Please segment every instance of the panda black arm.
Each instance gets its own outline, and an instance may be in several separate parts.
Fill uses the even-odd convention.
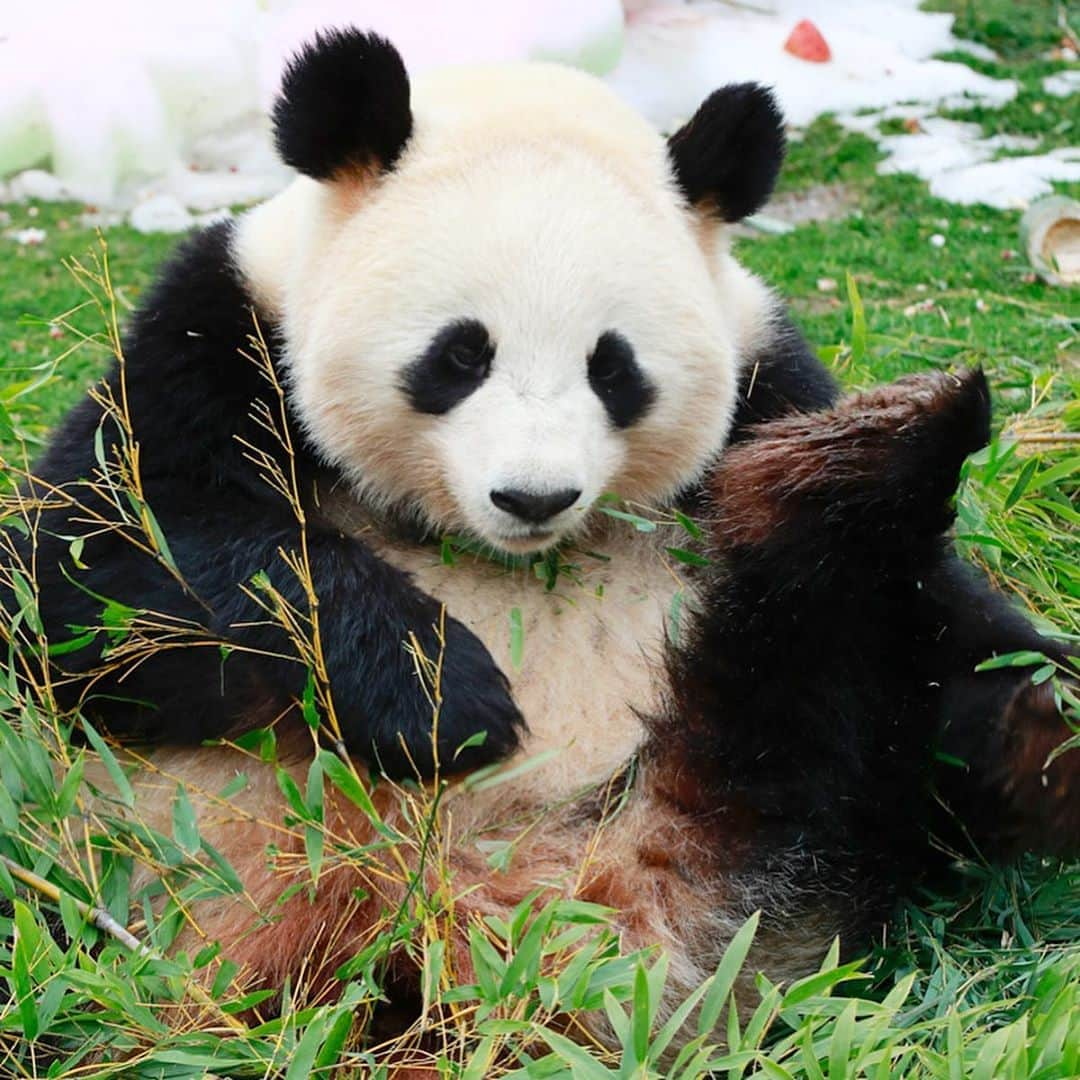
[[[262,571],[284,603],[302,614],[308,610],[303,586],[282,555],[301,548],[296,520],[234,491],[227,500],[209,503],[196,491],[177,487],[158,517],[189,593],[164,569],[117,536],[88,540],[81,559],[90,567],[78,577],[89,590],[135,608],[198,624],[201,631],[188,647],[155,651],[146,659],[94,680],[84,709],[114,732],[191,743],[273,719],[301,697],[308,675],[284,629],[241,587]],[[438,657],[439,604],[412,585],[407,576],[373,555],[364,545],[331,530],[307,528],[307,556],[316,593],[323,654],[345,745],[391,775],[432,774],[432,712],[403,644],[412,631],[428,656]],[[504,679],[479,639],[448,617],[442,675],[445,699],[439,720],[438,756],[443,769],[471,768],[513,750],[518,716]],[[51,604],[43,608],[47,631],[55,641],[66,637],[63,625],[93,626],[100,622],[100,603],[84,591],[63,587],[61,577],[45,574]],[[99,647],[63,659],[67,672],[92,675],[101,663]],[[460,745],[478,729],[489,732],[484,745],[453,756]],[[46,541],[43,554],[62,557],[62,550]]]
[[[104,633],[89,646],[61,658],[66,673],[76,676],[67,692],[88,697],[88,711],[112,731],[190,742],[230,732],[284,710],[301,694],[307,677],[283,631],[244,590],[263,571],[282,598],[304,613],[306,596],[281,554],[300,549],[300,534],[294,513],[246,457],[242,441],[280,454],[271,437],[251,419],[252,404],[260,398],[276,412],[276,395],[256,364],[240,354],[254,328],[251,300],[231,263],[231,227],[220,225],[193,236],[167,264],[126,336],[124,378],[115,366],[105,381],[115,399],[127,401],[146,499],[168,542],[185,589],[168,570],[115,531],[87,530],[79,513],[57,508],[46,513],[38,539],[37,561],[42,619],[51,642],[72,638],[71,628],[101,626],[103,598],[193,625],[206,644],[218,639],[233,648],[224,661],[216,647],[165,648],[126,668],[100,675]],[[309,564],[317,596],[322,641],[335,707],[349,749],[396,775],[432,771],[432,710],[403,644],[413,632],[428,656],[436,657],[440,606],[358,540],[315,525],[307,533]],[[447,616],[438,748],[442,767],[470,768],[513,750],[521,721],[504,677],[478,638]],[[92,448],[99,428],[107,460],[122,445],[118,427],[88,398],[68,416],[36,470],[41,479],[91,501],[100,498],[80,482],[100,468]],[[319,466],[302,442],[296,448],[296,466],[304,489]],[[453,761],[454,750],[481,729],[488,738]],[[86,534],[78,568],[69,551],[70,536]],[[273,327],[263,322],[263,330],[272,345]]]

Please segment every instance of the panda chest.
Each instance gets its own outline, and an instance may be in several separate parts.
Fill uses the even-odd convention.
[[[562,787],[557,778],[564,774],[568,790],[584,781],[601,779],[628,759],[640,743],[643,731],[641,718],[657,707],[663,687],[663,648],[670,621],[680,610],[684,583],[654,545],[633,537],[604,545],[602,557],[577,553],[563,556],[557,569],[550,562],[540,574],[535,567],[508,568],[470,555],[457,555],[452,566],[444,563],[432,548],[389,548],[382,556],[412,575],[416,585],[445,604],[447,612],[477,634],[507,677],[530,730],[522,754],[545,754],[544,772],[551,786]]]

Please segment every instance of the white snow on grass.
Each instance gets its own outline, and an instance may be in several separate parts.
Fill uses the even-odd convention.
[[[103,207],[143,207],[135,220],[141,227],[179,230],[191,226],[187,212],[258,200],[280,189],[291,176],[274,155],[266,113],[287,57],[320,27],[351,25],[377,29],[396,43],[413,71],[444,63],[539,57],[564,60],[602,73],[615,65],[621,46],[624,18],[617,0],[454,0],[321,0],[315,3],[275,0],[12,0],[0,3],[0,178],[17,174],[12,190],[15,198],[72,198]]]
[[[1080,147],[1054,150],[1044,155],[1008,157],[942,173],[930,180],[930,190],[933,195],[952,202],[964,204],[980,203],[1004,209],[1023,209],[1036,199],[1053,191],[1051,181],[1080,181]]]
[[[928,182],[931,194],[949,201],[962,204],[980,203],[1003,209],[1022,209],[1035,199],[1052,191],[1051,181],[1080,180],[1080,148],[1067,148],[1040,155],[998,156],[1004,152],[1032,149],[1037,142],[1029,137],[1004,135],[982,138],[980,126],[927,116],[919,121],[919,131],[911,134],[881,136],[878,141],[887,156],[879,166],[881,173],[913,173]]]
[[[1080,179],[1080,151],[1061,150],[1042,155],[1002,156],[1037,146],[1037,141],[1015,136],[983,137],[979,125],[953,122],[933,115],[936,110],[981,104],[997,108],[1016,97],[1016,81],[990,78],[960,64],[935,60],[933,55],[957,50],[994,60],[990,49],[952,37],[952,16],[918,11],[918,0],[774,0],[769,14],[721,3],[650,5],[630,19],[623,60],[608,81],[662,128],[671,129],[687,118],[709,91],[726,82],[752,80],[772,85],[790,123],[800,126],[829,111],[844,125],[873,137],[886,152],[881,173],[912,172],[927,181],[934,196],[963,204],[982,203],[1003,209],[1020,208],[1052,190],[1051,181]],[[827,63],[809,63],[784,52],[783,45],[795,22],[811,18],[830,46],[833,58]],[[1046,91],[1064,95],[1080,89],[1080,73],[1070,71],[1046,78]],[[895,117],[919,122],[913,134],[880,135],[880,122]]]
[[[709,92],[727,82],[754,80],[773,86],[790,123],[803,126],[825,111],[842,116],[904,102],[1001,105],[1016,95],[1015,81],[990,79],[961,64],[932,60],[933,54],[956,49],[960,44],[951,34],[952,16],[918,11],[918,0],[773,0],[768,14],[726,3],[656,4],[636,13],[628,22],[623,59],[609,81],[661,128],[670,128],[688,117]],[[782,47],[793,26],[804,18],[814,22],[831,48],[832,60],[813,64],[787,53]]]
[[[1044,78],[1042,84],[1045,92],[1058,97],[1066,97],[1080,92],[1080,67],[1061,71]]]
[[[282,187],[290,175],[274,156],[266,114],[287,56],[318,28],[351,24],[378,30],[397,44],[412,72],[447,63],[530,58],[560,59],[606,75],[612,86],[664,130],[684,121],[711,91],[730,81],[753,80],[773,86],[791,124],[801,127],[825,111],[877,139],[888,153],[882,171],[914,171],[945,199],[1020,206],[1059,179],[1076,179],[1077,157],[1067,152],[994,160],[1004,151],[1024,148],[982,138],[977,126],[954,124],[931,115],[942,105],[1001,105],[1016,96],[1016,83],[983,76],[963,64],[933,60],[934,54],[961,50],[992,59],[988,49],[952,37],[952,16],[918,11],[918,0],[761,0],[761,4],[673,0],[470,0],[163,0],[37,0],[0,3],[0,178],[9,178],[5,198],[77,199],[106,212],[128,210],[137,229],[184,230],[217,208],[261,199]],[[832,49],[830,62],[810,63],[784,52],[784,41],[800,19],[812,19]],[[880,137],[878,122],[896,116],[919,119],[922,133]],[[1075,71],[1046,78],[1047,93],[1075,93]]]

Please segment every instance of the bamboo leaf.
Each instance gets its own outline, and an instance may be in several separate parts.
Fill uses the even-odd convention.
[[[650,1028],[650,987],[644,963],[639,962],[635,975],[632,1009],[632,1024],[634,1063],[639,1064],[645,1061],[647,1057]]]
[[[727,947],[715,974],[713,983],[703,1003],[698,1022],[698,1033],[704,1035],[711,1033],[718,1023],[721,1013],[730,995],[736,979],[742,968],[754,939],[760,918],[760,912],[754,912],[736,933]]]
[[[705,567],[710,565],[710,559],[691,551],[676,547],[666,547],[666,552],[675,559],[681,563],[694,567]]]
[[[130,808],[134,807],[134,794],[130,784],[125,774],[112,751],[102,738],[86,720],[82,719],[81,723],[85,734],[91,745],[100,758],[124,805]]]
[[[855,278],[851,272],[847,270],[846,277],[847,292],[851,308],[852,322],[851,360],[853,365],[858,366],[864,359],[867,347],[867,328],[864,304],[861,298]]]
[[[195,813],[183,785],[178,783],[173,801],[172,814],[173,838],[184,853],[190,856],[197,854],[201,846],[201,841]]]
[[[703,531],[699,525],[688,516],[680,511],[675,510],[674,515],[676,519],[685,531],[695,540],[701,540],[704,535]]]
[[[523,658],[524,646],[524,629],[522,612],[520,608],[515,606],[511,610],[509,615],[510,625],[510,657],[512,666],[516,670],[520,670]]]
[[[1021,500],[1039,466],[1039,458],[1031,458],[1026,462],[1003,504],[1003,512],[1007,512]]]

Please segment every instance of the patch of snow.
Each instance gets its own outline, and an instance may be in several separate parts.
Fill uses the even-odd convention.
[[[993,160],[1001,151],[1033,148],[1015,136],[984,140],[971,125],[952,125],[931,115],[941,105],[1002,105],[1017,94],[1015,81],[988,78],[965,65],[932,59],[937,53],[960,50],[990,59],[990,50],[952,37],[952,15],[920,11],[919,0],[771,0],[759,10],[721,0],[544,0],[456,0],[454,5],[428,0],[126,0],[36,0],[31,4],[0,4],[0,177],[14,176],[0,198],[83,200],[108,223],[117,209],[131,209],[136,228],[179,230],[219,208],[263,199],[281,188],[292,175],[274,155],[267,115],[286,57],[319,27],[350,24],[374,28],[394,41],[414,73],[443,63],[534,58],[558,59],[607,76],[609,85],[665,130],[685,120],[713,89],[728,82],[751,79],[773,86],[792,125],[804,125],[829,110],[849,127],[876,137],[879,122],[896,117],[919,122],[917,134],[879,138],[888,155],[882,171],[912,171],[928,180],[935,192],[954,191],[1007,206],[1043,190],[1051,178],[1072,177],[1075,161],[1060,157]],[[806,63],[782,49],[794,25],[805,18],[817,25],[832,52],[829,63]],[[1044,81],[1049,93],[1073,92],[1080,80],[1076,72],[1062,72]]]
[[[40,169],[30,169],[19,174],[12,179],[9,186],[9,196],[12,201],[23,202],[33,199],[44,201],[58,201],[72,198],[72,194],[65,184],[53,174]]]
[[[993,62],[999,60],[998,54],[991,48],[981,43],[965,39],[953,39],[950,45],[951,51],[960,52],[984,61]]]
[[[933,114],[936,107],[923,103],[910,103],[890,106],[883,109],[872,109],[843,116],[843,125],[849,129],[877,139],[879,126],[882,122],[895,119],[918,122],[921,127],[923,120]]]
[[[945,172],[968,167],[985,160],[992,155],[993,150],[982,145],[980,128],[977,124],[964,123],[937,117],[928,117],[921,121],[922,130],[912,134],[881,136],[878,141],[887,156],[878,168],[882,174],[912,173],[928,181]]]
[[[1003,104],[1016,96],[1016,82],[989,78],[963,64],[932,60],[933,54],[955,48],[951,15],[920,12],[917,0],[774,0],[768,14],[717,2],[651,5],[635,12],[628,22],[623,59],[609,78],[611,85],[663,129],[670,129],[687,118],[713,89],[727,82],[753,80],[773,86],[790,123],[804,125],[828,110],[845,117],[867,108],[887,108],[901,102]],[[828,63],[809,64],[784,51],[783,44],[795,23],[805,18],[812,20],[827,40],[834,58]]]
[[[14,241],[22,246],[37,246],[43,244],[47,236],[46,230],[34,227],[29,227],[14,231],[9,234]]]
[[[928,117],[921,121],[922,131],[913,134],[881,136],[878,142],[887,155],[877,168],[882,174],[911,173],[928,182],[932,194],[948,201],[964,204],[982,203],[1001,209],[1025,208],[1032,200],[1051,191],[1050,181],[1080,179],[1080,149],[1055,150],[1047,154],[998,158],[999,151],[1030,149],[1038,145],[1037,140],[1024,136],[1004,135],[982,138],[980,126],[936,117]]]
[[[1050,181],[1078,179],[1076,157],[1073,150],[999,159],[1002,152],[1033,150],[1039,141],[1028,136],[1003,134],[984,139],[980,125],[956,122],[933,115],[939,107],[1001,106],[1016,97],[1017,83],[983,76],[965,65],[932,59],[936,53],[959,50],[988,60],[997,58],[990,49],[952,37],[952,16],[921,11],[917,0],[773,0],[769,14],[717,3],[639,5],[628,26],[624,59],[608,81],[660,126],[671,128],[684,121],[713,87],[729,81],[754,80],[773,85],[789,122],[801,126],[824,112],[833,112],[845,126],[874,138],[886,153],[880,173],[912,173],[927,181],[933,194],[957,203],[983,203],[1000,208],[1019,208],[1051,190]],[[793,24],[804,17],[814,21],[832,50],[831,63],[808,64],[784,52],[782,45]],[[1043,84],[1050,92],[1071,93],[1080,87],[1080,71],[1050,76]],[[914,121],[912,134],[879,135],[882,120]]]
[[[1065,97],[1080,92],[1080,69],[1071,69],[1058,72],[1044,78],[1042,84],[1044,91],[1052,96]]]
[[[1053,191],[1051,181],[1080,181],[1080,148],[1063,148],[1043,155],[1010,157],[945,172],[930,179],[930,190],[932,195],[960,204],[980,203],[1003,209],[1022,209],[1036,199]]]
[[[150,196],[168,195],[187,208],[203,210],[262,198],[281,188],[290,175],[273,154],[265,115],[287,56],[320,27],[350,25],[375,28],[396,42],[414,72],[443,63],[536,57],[558,59],[602,73],[614,66],[621,48],[623,15],[619,0],[498,0],[457,0],[453,5],[427,0],[188,0],[180,3],[157,0],[37,0],[33,3],[0,3],[0,177],[48,166],[57,181],[52,189],[27,192],[21,197],[78,199],[100,206],[133,206]]]
[[[1031,150],[1038,147],[1040,140],[1033,136],[1005,133],[1001,133],[983,140],[984,145],[994,150],[1004,150],[1008,151],[1021,150]]]
[[[194,225],[194,217],[174,196],[166,194],[158,194],[149,198],[135,206],[130,215],[130,225],[141,233],[163,232],[172,233],[185,231]]]

